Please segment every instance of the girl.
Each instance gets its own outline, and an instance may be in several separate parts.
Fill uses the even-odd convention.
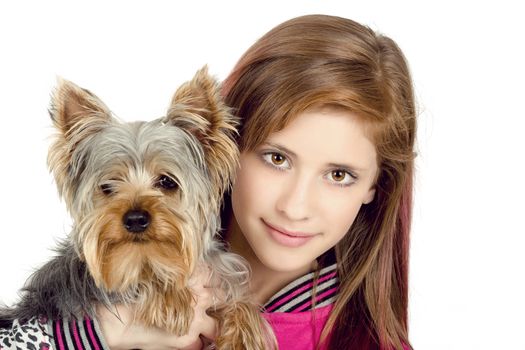
[[[412,85],[404,55],[392,40],[348,19],[312,14],[290,20],[269,31],[245,53],[223,85],[224,98],[241,120],[239,143],[241,151],[240,167],[230,195],[226,197],[223,217],[224,237],[233,251],[246,258],[252,270],[251,289],[254,301],[263,305],[264,315],[273,328],[281,349],[410,349],[407,332],[408,254],[416,124]],[[177,338],[159,331],[126,324],[126,308],[119,309],[122,322],[111,313],[101,309],[90,336],[113,349],[159,349],[168,348],[199,349],[202,345],[198,334],[213,338],[214,322],[204,312],[212,303],[207,288],[200,288],[193,329],[187,337]]]
[[[324,343],[328,349],[402,348],[402,344],[409,344],[407,332],[407,297],[408,239],[411,214],[414,143],[416,127],[413,92],[407,64],[400,50],[392,40],[348,19],[326,16],[305,16],[285,22],[269,32],[247,51],[224,83],[225,102],[233,108],[242,121],[239,143],[241,150],[241,165],[232,192],[233,216],[226,215],[225,222],[231,217],[226,236],[234,251],[246,257],[253,271],[252,284],[255,300],[266,304],[266,317],[273,326],[281,349],[308,349]],[[335,292],[337,282],[331,273],[333,267],[337,272],[339,286]]]

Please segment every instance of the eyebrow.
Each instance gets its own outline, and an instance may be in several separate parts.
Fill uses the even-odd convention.
[[[352,172],[365,172],[368,170],[367,169],[359,167],[354,166],[350,164],[336,163],[329,163],[328,162],[327,167],[335,168],[345,170]],[[263,145],[266,145],[275,148],[280,151],[284,153],[285,153],[293,158],[297,158],[297,154],[294,152],[285,147],[285,146],[270,142],[264,142]]]
[[[274,143],[268,142],[264,142],[263,144],[277,149],[282,152],[287,154],[295,158],[297,158],[297,157],[296,153],[290,150],[284,146]]]

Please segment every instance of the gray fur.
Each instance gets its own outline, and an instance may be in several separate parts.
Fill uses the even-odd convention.
[[[175,177],[180,189],[181,206],[170,209],[180,220],[188,232],[185,236],[193,247],[200,247],[195,260],[211,267],[227,299],[236,298],[244,293],[249,270],[241,257],[224,252],[224,247],[214,238],[220,226],[218,212],[220,204],[214,196],[204,152],[197,138],[188,131],[176,126],[162,118],[147,122],[123,123],[109,117],[99,118],[98,125],[90,125],[98,131],[81,138],[82,130],[76,130],[79,136],[73,135],[69,151],[71,155],[66,177],[59,191],[63,196],[65,192],[73,194],[65,199],[74,221],[74,229],[66,241],[59,245],[56,256],[33,274],[22,289],[20,302],[10,308],[0,308],[0,327],[7,327],[15,319],[26,320],[37,315],[45,315],[52,319],[73,317],[94,316],[93,303],[102,303],[109,307],[116,302],[133,302],[133,290],[120,295],[112,294],[96,286],[82,257],[83,244],[96,218],[93,214],[95,209],[93,199],[102,184],[109,183],[117,189],[120,185],[132,183],[136,186],[143,186],[150,195],[154,195],[153,183],[159,174],[148,173],[149,162],[153,162],[163,171]],[[112,170],[116,168],[125,168],[128,172],[115,175]]]
[[[81,318],[86,314],[94,316],[93,302],[99,302],[109,305],[110,296],[97,288],[87,269],[85,263],[80,260],[69,240],[61,243],[56,250],[57,256],[33,273],[21,291],[21,299],[14,308],[0,307],[0,328],[8,327],[14,319],[28,320],[36,315],[45,315],[53,320],[64,317],[74,317]]]
[[[86,201],[85,198],[92,198],[93,194],[103,182],[111,181],[117,188],[120,183],[131,181],[129,177],[113,179],[107,177],[112,175],[111,170],[116,165],[123,164],[129,170],[129,174],[124,174],[131,176],[144,171],[147,161],[154,161],[158,164],[162,164],[164,171],[175,176],[180,188],[183,203],[181,207],[190,212],[201,214],[190,218],[198,220],[193,224],[201,226],[197,229],[205,235],[212,235],[218,228],[216,205],[210,196],[212,191],[202,148],[194,136],[183,130],[158,119],[150,122],[120,123],[114,121],[106,125],[104,129],[89,139],[80,143],[73,153],[71,173],[71,186],[74,190],[73,202],[70,209],[74,218],[83,217],[94,209],[92,201]],[[148,187],[152,187],[153,182],[158,174],[148,174],[150,183],[143,183]],[[176,208],[171,208],[176,216]]]

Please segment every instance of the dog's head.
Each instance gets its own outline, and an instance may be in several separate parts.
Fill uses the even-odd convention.
[[[60,80],[52,99],[50,113],[58,134],[50,149],[48,160],[59,190],[73,218],[75,227],[71,238],[81,258],[85,260],[96,284],[110,291],[123,292],[151,278],[156,278],[164,283],[185,285],[185,278],[190,275],[198,258],[210,248],[214,232],[218,229],[218,212],[223,192],[232,181],[238,160],[238,151],[234,140],[236,122],[220,98],[218,85],[204,67],[188,82],[179,88],[173,97],[166,116],[149,122],[122,123],[113,118],[109,109],[95,95],[65,80]]]

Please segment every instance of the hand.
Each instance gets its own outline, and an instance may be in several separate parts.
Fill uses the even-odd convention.
[[[106,342],[112,350],[128,350],[132,349],[153,350],[197,350],[206,349],[217,336],[217,322],[207,314],[206,310],[214,306],[213,290],[209,285],[209,271],[206,267],[195,272],[194,276],[190,279],[189,284],[194,291],[196,302],[194,306],[194,317],[188,334],[179,337],[158,328],[144,326],[133,322],[133,312],[131,307],[123,305],[115,305],[111,311],[102,305],[97,306],[97,319]]]

